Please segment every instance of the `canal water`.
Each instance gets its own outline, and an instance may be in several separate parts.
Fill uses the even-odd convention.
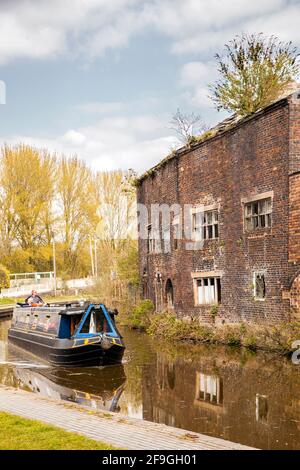
[[[99,368],[84,368],[67,369],[48,367],[7,343],[7,332],[10,322],[3,320],[0,324],[0,383],[30,391],[39,395],[78,403],[91,409],[112,411],[135,417],[217,437],[262,449],[300,449],[300,365],[294,365],[290,360],[273,354],[257,353],[218,346],[171,344],[162,343],[144,334],[124,329],[122,331],[127,348],[122,365]]]

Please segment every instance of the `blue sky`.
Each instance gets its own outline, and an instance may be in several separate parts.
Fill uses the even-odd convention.
[[[0,79],[6,83],[6,104],[0,106],[0,144],[23,142],[69,155],[76,153],[94,169],[103,170],[134,168],[140,172],[156,163],[178,144],[169,124],[172,115],[178,107],[183,111],[198,113],[210,125],[222,119],[225,115],[216,112],[208,98],[207,84],[216,79],[214,54],[223,50],[224,43],[242,32],[263,32],[268,35],[274,34],[284,41],[291,40],[300,47],[300,0],[192,0],[53,0],[0,0]]]

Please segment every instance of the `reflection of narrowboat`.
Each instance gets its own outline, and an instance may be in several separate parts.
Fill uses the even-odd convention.
[[[94,304],[89,302],[51,304],[43,307],[30,307],[25,304],[19,304],[14,309],[11,327],[8,333],[9,340],[16,345],[30,352],[55,365],[74,366],[96,366],[121,362],[125,348],[120,334],[117,329],[114,318],[115,312],[111,312],[102,304]]]
[[[24,367],[16,367],[11,369],[9,374],[6,374],[5,379],[2,383],[5,385],[14,386],[22,389],[29,390],[42,396],[58,400],[71,401],[96,410],[119,411],[118,401],[123,391],[126,379],[123,364],[116,365],[102,368],[73,368],[67,370],[61,367],[57,368],[48,367],[31,369]]]

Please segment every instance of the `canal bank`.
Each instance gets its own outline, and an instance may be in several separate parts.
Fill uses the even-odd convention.
[[[167,311],[160,313],[154,313],[154,306],[150,300],[142,300],[132,311],[128,316],[122,316],[120,320],[122,324],[132,329],[143,331],[152,336],[165,341],[180,343],[205,344],[215,344],[246,348],[252,350],[270,351],[279,354],[289,356],[295,351],[294,342],[300,339],[300,320],[292,320],[287,322],[271,323],[251,323],[247,322],[225,323],[221,322],[218,316],[218,310],[215,305],[211,310],[211,315],[210,320],[205,323],[199,321],[198,317],[192,318],[188,316],[182,318],[178,318],[174,311]]]
[[[188,317],[178,319],[174,312],[153,313],[152,306],[148,306],[148,300],[144,301],[134,309],[132,314],[128,318],[124,320],[124,324],[130,328],[144,331],[150,335],[165,341],[173,341],[177,343],[187,342],[196,343],[217,344],[231,346],[241,346],[253,350],[269,351],[284,355],[291,355],[295,350],[294,342],[299,340],[300,336],[300,321],[296,320],[274,324],[263,323],[259,324],[249,323],[244,322],[238,323],[221,323],[217,316],[217,310],[212,309],[211,321],[206,323],[200,323],[197,317],[192,319]]]
[[[115,413],[104,413],[90,411],[76,404],[66,403],[39,397],[32,393],[7,387],[0,386],[0,410],[26,418],[38,420],[63,429],[67,431],[74,432],[94,440],[103,442],[123,449],[142,450],[249,450],[249,447],[216,438],[195,433],[191,433],[185,430],[173,428],[163,425],[126,417]]]

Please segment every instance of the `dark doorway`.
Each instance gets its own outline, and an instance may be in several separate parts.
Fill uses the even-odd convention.
[[[173,309],[174,305],[174,293],[172,281],[169,278],[166,283],[166,298],[167,308],[169,309]]]

